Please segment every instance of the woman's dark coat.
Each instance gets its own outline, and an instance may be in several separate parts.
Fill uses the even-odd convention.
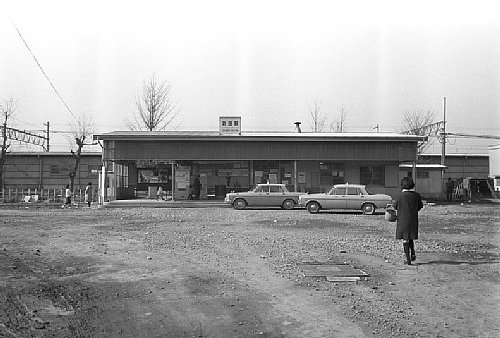
[[[418,239],[418,212],[423,206],[422,200],[420,194],[414,191],[404,190],[398,200],[395,202],[394,207],[397,211],[397,218],[396,239],[402,239],[406,240],[413,239]]]

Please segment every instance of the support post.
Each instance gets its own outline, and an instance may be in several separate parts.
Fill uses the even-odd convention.
[[[446,97],[444,97],[443,104],[443,120],[442,135],[442,139],[441,160],[441,164],[443,167],[441,170],[441,199],[444,199],[445,195],[444,187],[445,179],[445,172],[444,165],[445,167],[446,146]]]
[[[172,192],[172,201],[176,200],[175,199],[175,188],[176,184],[175,179],[175,161],[172,161],[171,166],[172,164],[172,188],[171,186]]]
[[[293,174],[294,182],[294,192],[297,192],[298,190],[298,181],[297,164],[297,160],[294,160],[294,176]]]
[[[107,189],[105,185],[106,181],[106,166],[104,161],[103,163],[99,179],[99,204],[102,205],[106,199],[106,191]]]

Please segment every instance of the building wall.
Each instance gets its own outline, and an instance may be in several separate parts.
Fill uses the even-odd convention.
[[[500,145],[496,145],[494,146],[490,146],[489,149],[489,166],[490,164],[489,173],[489,177],[494,178],[500,178]]]
[[[490,164],[489,173],[489,177],[494,180],[493,181],[493,187],[494,191],[499,192],[500,192],[500,143],[499,145],[491,146],[489,148],[489,166]]]
[[[32,189],[50,189],[63,187],[69,183],[69,167],[75,164],[71,154],[52,153],[48,153],[8,153],[4,167],[4,189],[11,189],[19,188]],[[97,187],[98,184],[99,171],[102,162],[100,153],[90,153],[82,156],[78,171],[74,183],[76,189],[83,189],[90,182]]]

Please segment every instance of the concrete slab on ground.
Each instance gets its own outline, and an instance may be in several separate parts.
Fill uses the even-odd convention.
[[[305,277],[324,277],[328,280],[336,281],[340,278],[346,281],[354,280],[358,280],[362,277],[368,277],[369,275],[365,272],[361,270],[346,264],[299,264],[298,266],[301,270]]]

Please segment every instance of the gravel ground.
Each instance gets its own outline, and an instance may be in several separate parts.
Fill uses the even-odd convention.
[[[2,294],[0,301],[0,337],[317,337],[500,337],[500,287],[500,210],[494,202],[427,206],[420,212],[420,240],[416,241],[417,264],[409,267],[403,264],[402,244],[394,239],[395,224],[385,221],[383,214],[367,216],[354,212],[328,212],[312,215],[303,210],[259,209],[237,211],[229,208],[79,209],[66,210],[44,207],[0,208],[0,283]],[[301,269],[301,263],[348,264],[369,274],[368,278],[357,282],[329,282],[323,277],[306,277]]]

